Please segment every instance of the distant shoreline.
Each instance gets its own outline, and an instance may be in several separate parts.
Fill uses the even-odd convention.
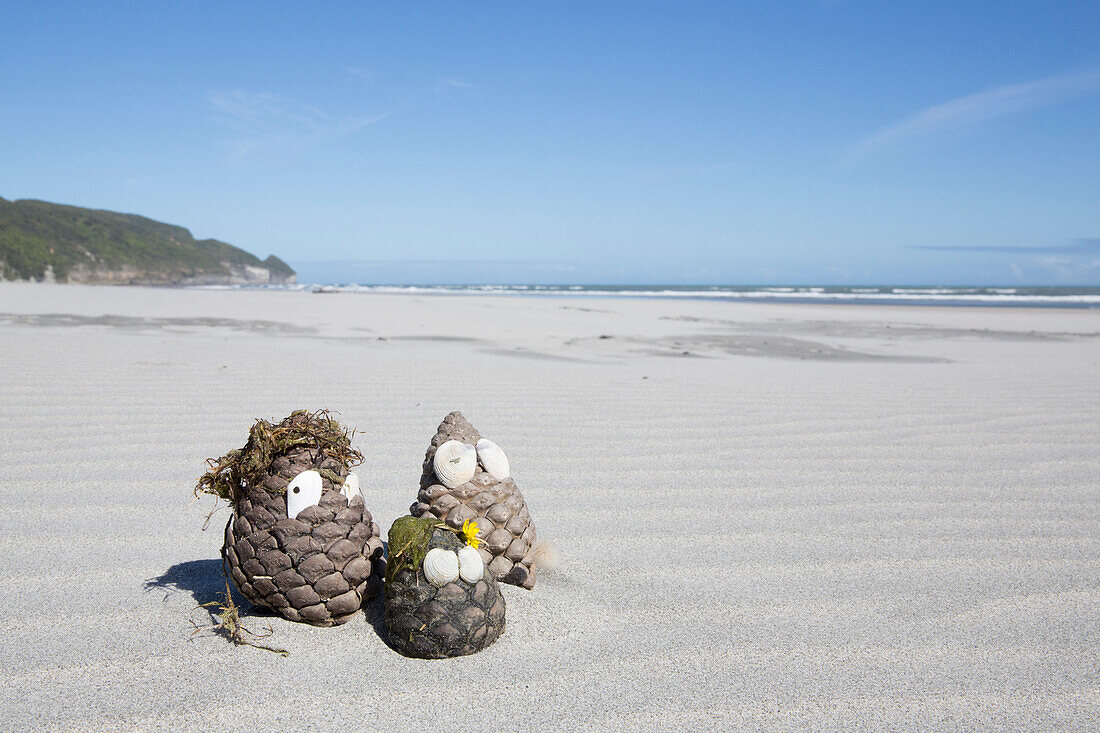
[[[1100,287],[1092,286],[990,287],[884,286],[721,286],[561,285],[363,285],[359,284],[228,282],[188,283],[170,282],[104,282],[100,283],[71,283],[75,285],[105,285],[194,290],[221,290],[295,292],[318,294],[347,294],[489,296],[560,298],[691,300],[745,303],[967,307],[1100,309]],[[17,280],[1,282],[33,282]]]
[[[377,285],[301,283],[292,285],[228,285],[186,286],[202,289],[268,290],[301,291],[316,293],[354,293],[444,295],[505,295],[509,296],[673,299],[812,304],[995,307],[1058,308],[1088,309],[1100,308],[1100,287],[1011,287],[817,286],[733,286],[485,285]]]

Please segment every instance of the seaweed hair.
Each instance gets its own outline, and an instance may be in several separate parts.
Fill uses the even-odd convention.
[[[297,410],[277,425],[263,419],[257,419],[250,430],[248,439],[243,448],[232,450],[219,458],[207,459],[208,469],[198,480],[194,493],[197,498],[202,494],[210,494],[225,500],[235,507],[251,487],[263,486],[263,477],[273,460],[282,455],[301,449],[319,451],[350,467],[362,462],[362,454],[350,444],[353,434],[340,425],[326,409],[314,411]],[[321,475],[339,485],[343,485],[343,479],[331,471],[320,468]],[[285,493],[285,487],[278,491],[264,487],[273,493]]]

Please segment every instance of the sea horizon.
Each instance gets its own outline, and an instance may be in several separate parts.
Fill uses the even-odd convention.
[[[291,284],[250,284],[193,286],[200,289],[271,290],[301,291],[315,293],[362,293],[440,295],[494,295],[537,297],[645,298],[764,302],[820,303],[864,305],[953,306],[1100,309],[1100,286],[1011,286],[867,285],[849,286],[827,285],[701,285],[575,284],[433,284],[308,282]]]

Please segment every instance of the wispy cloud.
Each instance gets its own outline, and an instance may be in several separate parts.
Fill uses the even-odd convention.
[[[464,89],[473,87],[473,84],[454,77],[447,77],[438,79],[435,88],[435,92],[442,92],[451,89]]]
[[[359,67],[348,67],[344,70],[349,74],[362,80],[367,82],[371,82],[380,77],[380,73]]]
[[[932,251],[957,252],[1010,256],[1009,269],[1020,282],[1092,283],[1100,272],[1100,238],[1083,238],[1066,245],[1044,246],[965,246],[939,245],[913,246],[908,249]]]
[[[321,108],[281,95],[240,90],[221,90],[210,92],[206,98],[212,111],[210,120],[235,133],[227,143],[231,150],[228,161],[238,162],[253,153],[261,151],[299,152],[312,146],[341,139],[375,123],[424,103],[425,99],[442,98],[448,90],[472,88],[474,84],[456,77],[440,77],[433,85],[423,84],[420,89],[392,102],[386,111],[367,114],[333,114]],[[361,67],[345,67],[344,72],[369,84],[382,75]]]
[[[1010,271],[1022,282],[1054,282],[1066,284],[1093,285],[1100,283],[1100,257],[1085,259],[1076,257],[1044,256],[1012,261],[1009,266]]]
[[[1100,69],[1086,72],[1054,76],[1023,83],[996,87],[929,107],[909,116],[862,139],[852,148],[850,158],[855,159],[872,152],[912,139],[972,126],[982,122],[1098,92],[1100,88]]]
[[[1000,254],[1038,254],[1051,256],[1082,255],[1100,254],[1100,238],[1084,238],[1067,245],[1045,246],[964,246],[942,245],[917,245],[909,249]]]
[[[733,163],[725,162],[718,162],[714,163],[655,166],[641,173],[638,179],[649,181],[672,178],[688,178],[733,170],[741,167]]]
[[[230,142],[231,148],[230,161],[236,162],[253,152],[261,150],[284,150],[299,151],[316,144],[337,140],[392,115],[396,110],[373,114],[357,115],[332,115],[317,107],[305,104],[279,95],[238,90],[211,92],[207,98],[213,110],[211,119],[216,123],[234,132],[235,136]]]

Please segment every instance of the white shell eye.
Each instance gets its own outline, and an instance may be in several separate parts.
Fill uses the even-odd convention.
[[[462,579],[471,584],[475,583],[483,577],[485,568],[484,563],[479,553],[474,547],[467,545],[458,551],[457,555],[459,563],[459,572]]]
[[[349,504],[354,497],[362,495],[359,480],[357,474],[353,473],[349,473],[345,479],[341,492],[348,500]]]
[[[423,564],[424,572],[427,579],[433,586],[440,587],[456,580],[459,576],[459,559],[454,551],[436,548],[431,550],[426,554]]]
[[[476,472],[477,462],[476,450],[473,446],[452,440],[444,443],[438,447],[433,460],[433,466],[437,477],[443,485],[449,488],[455,488],[471,480]]]
[[[299,513],[308,507],[318,505],[323,491],[322,478],[318,472],[313,470],[308,470],[300,473],[291,481],[287,488],[287,516],[295,519]]]
[[[495,479],[502,480],[510,476],[510,467],[507,457],[499,446],[490,440],[483,438],[477,442],[476,451],[482,466]]]

